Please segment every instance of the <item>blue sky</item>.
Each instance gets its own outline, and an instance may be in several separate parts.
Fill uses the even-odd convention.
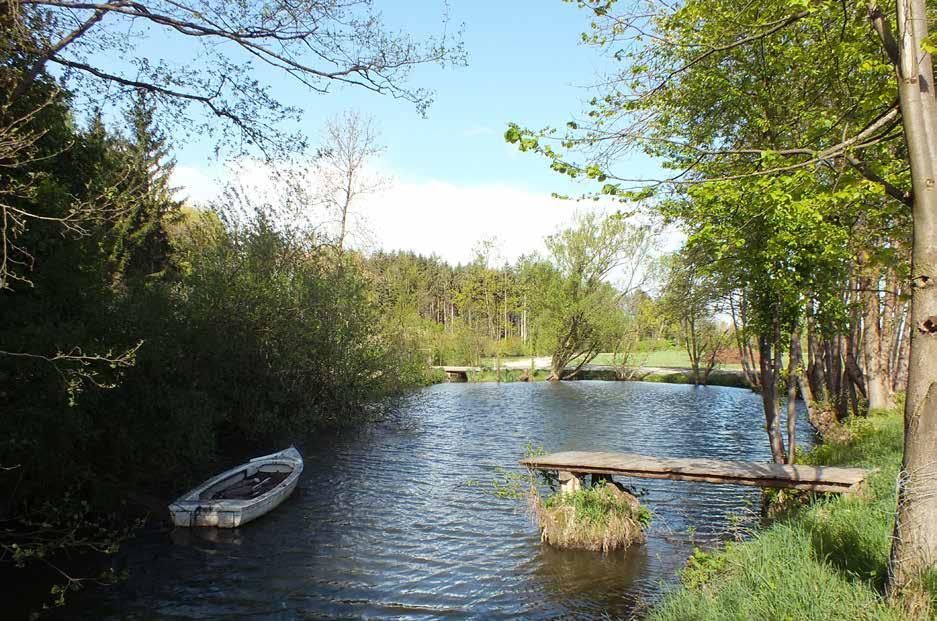
[[[549,170],[546,161],[532,154],[522,154],[502,139],[508,121],[533,128],[560,126],[583,108],[581,102],[591,96],[586,87],[595,79],[604,61],[594,49],[579,44],[581,32],[588,27],[588,15],[573,4],[555,0],[497,2],[456,0],[450,1],[450,30],[464,23],[464,41],[469,60],[466,67],[421,66],[413,72],[409,83],[436,92],[426,119],[421,117],[411,104],[351,86],[337,88],[324,95],[312,93],[281,75],[262,76],[274,86],[278,100],[304,109],[301,128],[312,137],[329,117],[351,108],[375,117],[386,150],[379,167],[394,177],[394,188],[384,196],[372,197],[360,208],[370,224],[372,245],[437,253],[451,260],[467,260],[472,246],[479,237],[499,237],[508,259],[537,248],[539,239],[567,221],[580,204],[550,200],[551,191],[576,193],[585,190]],[[192,140],[175,144],[180,183],[195,200],[207,198],[224,163],[212,160],[209,142]],[[416,37],[436,34],[441,27],[442,2],[377,2],[389,24],[402,26]],[[653,175],[656,165],[638,154],[628,166],[633,174]],[[166,41],[153,40],[157,54],[181,52]],[[439,206],[449,214],[440,219]],[[453,237],[452,227],[459,229],[459,238]]]

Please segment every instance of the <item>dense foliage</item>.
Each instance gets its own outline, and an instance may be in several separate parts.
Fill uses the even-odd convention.
[[[100,118],[81,128],[65,103],[44,108],[43,121],[49,129],[37,145],[42,162],[27,173],[38,177],[34,192],[16,198],[16,206],[54,219],[36,221],[16,240],[32,251],[22,279],[3,292],[0,307],[0,490],[0,519],[10,530],[0,530],[3,561],[55,556],[60,549],[86,546],[96,516],[128,512],[122,504],[140,494],[167,497],[189,483],[219,451],[244,446],[298,441],[311,430],[360,423],[374,416],[383,399],[423,380],[423,367],[397,329],[381,319],[368,282],[355,257],[339,254],[312,234],[280,225],[265,204],[245,204],[230,193],[214,207],[223,217],[182,207],[168,183],[172,162],[142,93],[119,131],[106,128]],[[111,196],[109,212],[64,236],[58,218],[66,217],[76,202],[104,194]],[[23,539],[20,526],[38,520],[61,525],[70,535]]]

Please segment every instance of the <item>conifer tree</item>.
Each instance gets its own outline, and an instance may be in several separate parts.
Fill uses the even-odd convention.
[[[175,189],[169,181],[176,162],[170,155],[166,134],[155,123],[156,106],[150,94],[142,90],[137,92],[126,115],[130,135],[126,145],[126,206],[113,231],[114,238],[110,259],[115,280],[164,274],[170,266],[170,248],[166,225],[179,211],[183,203],[175,198]]]

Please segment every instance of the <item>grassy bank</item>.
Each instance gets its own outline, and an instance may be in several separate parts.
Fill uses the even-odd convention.
[[[693,384],[691,369],[675,368],[666,369],[636,369],[627,380],[679,384]],[[469,382],[509,382],[526,381],[529,371],[522,369],[501,369],[499,373],[496,369],[484,368],[479,371],[468,371],[467,376]],[[714,370],[709,377],[708,385],[749,388],[741,371],[722,370]],[[573,380],[590,380],[623,381],[616,371],[611,369],[584,369]],[[546,381],[549,377],[551,372],[538,368],[533,377],[533,381]],[[430,375],[433,383],[446,382],[445,374],[439,371]]]
[[[806,462],[821,465],[840,464],[876,468],[863,498],[829,497],[789,511],[750,540],[727,545],[725,549],[714,553],[695,553],[682,574],[682,586],[669,593],[648,617],[655,621],[698,619],[791,619],[802,620],[839,619],[906,619],[915,618],[889,605],[882,596],[893,523],[896,478],[902,450],[902,420],[896,412],[853,421],[848,427],[853,438],[846,442],[820,445],[805,457]],[[937,603],[937,589],[931,589],[932,611]]]
[[[634,352],[629,355],[629,365],[634,366],[684,368],[691,366],[689,358],[685,350],[681,348],[657,348],[646,351]],[[592,360],[591,364],[600,366],[617,365],[621,363],[621,356],[613,353],[600,353]],[[524,362],[530,363],[530,356],[505,356],[501,358],[501,364]],[[483,366],[494,368],[497,364],[497,359],[493,357],[483,357],[480,361]],[[718,369],[735,370],[742,370],[741,365],[732,363],[718,364]],[[543,356],[549,355],[544,352]]]

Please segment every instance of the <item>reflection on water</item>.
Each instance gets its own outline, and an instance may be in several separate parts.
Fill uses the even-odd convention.
[[[769,456],[758,395],[743,390],[642,383],[574,382],[555,384],[443,384],[420,391],[407,401],[401,420],[341,438],[323,438],[300,443],[307,464],[296,494],[273,513],[237,531],[183,529],[128,544],[119,559],[130,571],[130,579],[118,586],[76,594],[61,615],[68,618],[173,619],[236,617],[245,619],[398,618],[413,619],[440,618],[530,619],[628,617],[674,581],[693,545],[707,545],[727,537],[731,516],[747,513],[758,498],[757,489],[659,480],[628,480],[645,493],[640,500],[655,514],[645,545],[606,556],[590,552],[556,550],[542,544],[523,507],[466,482],[494,480],[497,467],[514,467],[529,441],[551,450],[625,450],[656,455],[766,460]],[[801,428],[801,442],[809,444],[807,427]]]

